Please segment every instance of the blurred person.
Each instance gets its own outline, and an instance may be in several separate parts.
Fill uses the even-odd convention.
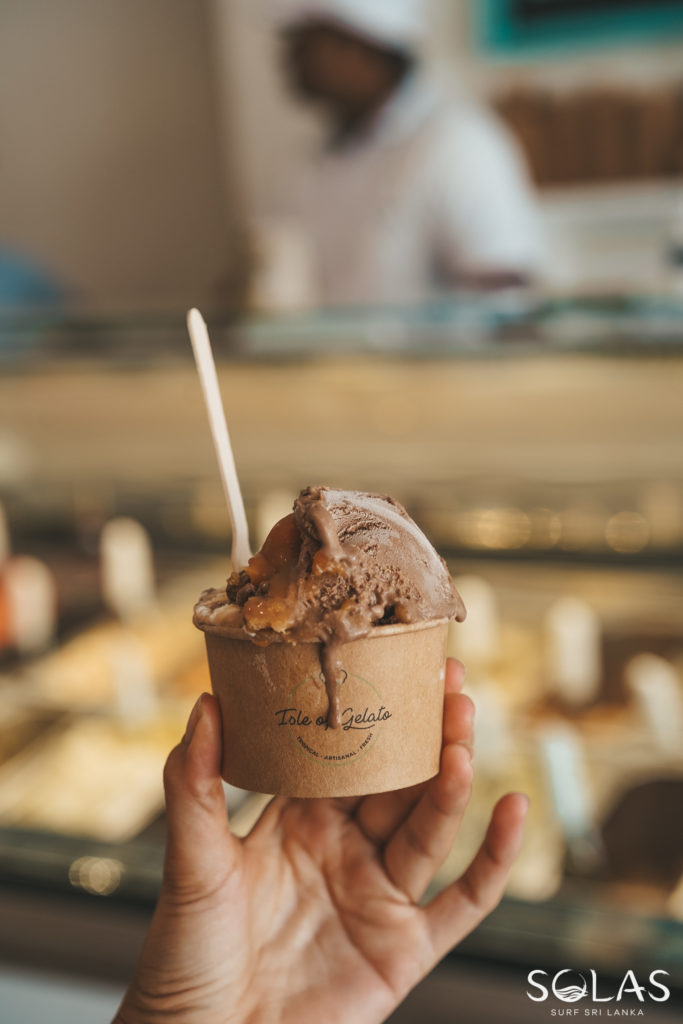
[[[331,799],[273,799],[245,840],[230,833],[220,775],[222,756],[220,711],[215,697],[204,693],[195,706],[182,741],[169,755],[165,770],[168,837],[162,889],[137,970],[113,1024],[245,1024],[259,1021],[298,1024],[354,1020],[355,1024],[379,1024],[444,955],[482,920],[500,900],[510,868],[520,847],[528,800],[520,794],[507,794],[495,806],[484,841],[465,873],[429,902],[421,903],[429,882],[451,848],[471,793],[473,705],[460,691],[465,673],[460,662],[448,661],[441,764],[437,777],[410,789],[367,796]]]
[[[495,115],[442,82],[420,55],[428,20],[418,0],[284,0],[277,4],[285,70],[294,95],[321,108],[329,130],[326,147],[310,163],[285,202],[286,213],[309,244],[316,298],[325,305],[417,302],[453,288],[493,289],[530,282],[539,267],[540,252],[538,215],[521,153]]]

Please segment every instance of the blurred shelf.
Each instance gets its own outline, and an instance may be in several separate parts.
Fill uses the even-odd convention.
[[[227,310],[210,311],[207,316],[217,358],[228,362],[313,359],[373,355],[387,359],[540,357],[576,351],[598,355],[643,354],[683,350],[683,296],[656,289],[639,294],[626,290],[580,295],[513,290],[487,295],[464,292],[446,295],[423,305],[316,310],[286,315],[248,316]],[[96,316],[74,313],[0,314],[0,363],[5,373],[64,372],[107,365],[135,369],[190,365],[191,355],[183,312]],[[587,228],[597,227],[604,216],[619,219],[622,206],[633,216],[642,204],[643,216],[654,206],[664,217],[667,201],[660,193],[634,190],[633,196],[589,191],[587,196],[572,190],[548,199],[549,216],[572,221],[583,216]]]
[[[567,185],[549,185],[542,188],[539,195],[544,218],[567,218],[598,227],[606,222],[631,223],[640,220],[668,223],[674,210],[680,205],[683,195],[683,179],[678,178],[649,180],[635,179],[631,180],[582,183]]]

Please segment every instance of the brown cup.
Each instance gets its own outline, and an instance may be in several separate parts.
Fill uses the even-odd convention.
[[[265,647],[253,644],[239,628],[203,626],[213,690],[220,704],[223,727],[223,778],[231,784],[252,791],[299,797],[325,797],[367,794],[407,787],[432,777],[439,771],[448,621],[444,619],[413,624],[375,627],[369,636],[342,646],[341,657],[346,676],[341,689],[341,728],[327,727],[327,695],[321,673],[319,644],[274,642]]]

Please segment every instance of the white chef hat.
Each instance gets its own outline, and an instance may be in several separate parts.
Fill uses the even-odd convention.
[[[419,47],[425,32],[425,14],[423,0],[275,0],[272,5],[278,25],[282,28],[293,27],[308,20],[323,19],[345,26],[372,41],[393,48],[410,52]]]

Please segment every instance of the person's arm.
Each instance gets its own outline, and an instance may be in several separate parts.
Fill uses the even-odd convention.
[[[543,257],[540,215],[521,151],[504,127],[493,115],[475,108],[445,122],[442,137],[435,140],[432,161],[431,219],[437,266],[443,283],[455,286],[491,290],[532,283],[540,272]]]
[[[481,847],[465,873],[424,906],[421,901],[435,872],[450,851],[470,796],[473,705],[460,691],[463,667],[451,661],[447,671],[443,744],[440,773],[426,784],[400,791],[357,798],[323,799],[273,799],[248,837],[242,841],[230,833],[220,779],[221,749],[220,713],[215,698],[205,693],[193,710],[184,739],[170,754],[165,770],[168,840],[162,889],[138,968],[113,1024],[320,1024],[380,1024],[418,981],[498,903],[521,842],[528,798],[510,793],[497,803]]]

